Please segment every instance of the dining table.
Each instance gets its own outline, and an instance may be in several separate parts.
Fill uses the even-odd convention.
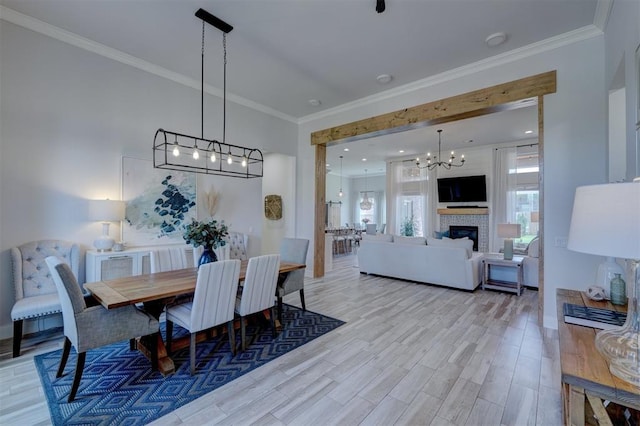
[[[194,294],[197,277],[197,268],[189,268],[113,279],[84,284],[84,288],[106,309],[115,309],[120,307],[142,303],[147,312],[159,319],[166,305],[171,303],[177,296]],[[167,352],[162,336],[159,333],[156,337],[148,336],[139,339],[137,345],[139,350],[148,357],[152,355],[151,349],[155,344],[158,357],[158,370],[165,376],[175,372],[175,364]],[[288,262],[280,262],[279,274],[283,274],[300,269],[304,269],[307,265]],[[239,281],[244,281],[249,260],[242,260]]]

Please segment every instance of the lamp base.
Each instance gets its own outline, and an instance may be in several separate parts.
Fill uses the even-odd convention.
[[[636,386],[640,386],[640,315],[638,302],[640,294],[640,278],[638,264],[638,260],[629,260],[633,265],[630,277],[633,281],[633,293],[628,300],[627,318],[625,323],[622,327],[609,330],[601,330],[596,335],[595,342],[597,350],[608,360],[610,370],[612,374]]]
[[[513,258],[513,240],[508,238],[504,240],[504,247],[503,251],[504,255],[504,260],[512,260]]]
[[[109,251],[114,247],[115,241],[113,238],[109,237],[109,223],[104,221],[103,226],[103,234],[93,242],[94,247],[100,252]]]
[[[108,237],[110,236],[102,236],[94,240],[93,244],[96,249],[101,252],[107,251],[111,251],[115,243],[115,239]]]

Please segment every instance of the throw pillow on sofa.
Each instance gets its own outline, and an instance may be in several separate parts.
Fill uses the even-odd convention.
[[[441,239],[427,237],[427,245],[437,246],[444,247],[460,247],[465,248],[468,258],[471,258],[473,253],[473,240],[468,239],[468,237],[457,239],[452,239],[445,237]]]
[[[434,238],[438,239],[442,239],[444,237],[450,237],[449,230],[446,230],[441,232],[439,231],[434,231]]]
[[[423,237],[413,237],[394,235],[392,240],[396,243],[408,244],[421,245],[425,245],[427,240]]]

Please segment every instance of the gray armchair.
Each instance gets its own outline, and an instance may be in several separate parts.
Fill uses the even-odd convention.
[[[87,350],[96,348],[125,340],[131,340],[137,337],[150,335],[159,333],[159,324],[157,319],[132,305],[107,310],[100,305],[88,307],[82,292],[69,266],[54,256],[48,256],[46,261],[59,295],[63,318],[65,339],[60,364],[56,375],[57,379],[62,376],[72,345],[78,353],[74,378],[67,402],[72,402],[75,398],[82,376]],[[157,369],[157,353],[153,351],[156,347],[152,346],[152,367]]]
[[[305,269],[299,269],[282,275],[279,279],[277,284],[276,293],[278,305],[278,318],[282,323],[282,298],[286,295],[294,292],[299,291],[301,301],[302,309],[306,310],[304,295],[304,281]],[[287,262],[305,264],[309,245],[309,240],[305,239],[300,239],[284,238],[281,244],[280,253],[280,258],[282,262]]]
[[[47,256],[56,256],[69,265],[72,272],[77,278],[79,265],[79,246],[70,242],[55,240],[41,240],[27,243],[10,249],[13,273],[13,280],[15,291],[15,303],[11,311],[11,318],[14,324],[13,351],[13,357],[20,356],[24,320],[36,318],[61,312],[61,307],[56,287],[45,262]]]

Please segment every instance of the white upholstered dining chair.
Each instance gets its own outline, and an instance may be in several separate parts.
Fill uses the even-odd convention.
[[[232,352],[235,356],[235,333],[233,325],[235,304],[241,264],[241,260],[227,260],[203,264],[199,267],[193,301],[168,307],[166,313],[166,330],[167,352],[171,352],[173,324],[177,324],[189,331],[190,335],[190,370],[192,376],[195,372],[196,333],[223,324],[227,323],[229,341]]]
[[[193,267],[187,259],[186,252],[186,247],[170,247],[166,248],[150,249],[150,272],[152,273],[169,271],[188,268],[189,267]]]
[[[230,232],[228,236],[225,239],[225,245],[217,248],[214,250],[218,260],[225,260],[234,259],[245,260],[247,259],[248,239],[248,235],[237,232]],[[197,266],[200,257],[203,251],[203,246],[193,248],[193,260],[194,266]]]
[[[56,256],[69,265],[75,277],[78,277],[79,259],[79,248],[77,244],[59,240],[40,240],[14,247],[10,249],[13,273],[13,281],[15,292],[15,302],[11,311],[11,317],[14,325],[13,344],[13,357],[20,356],[24,320],[37,318],[61,312],[61,305],[56,287],[45,261],[48,256]]]
[[[235,313],[240,316],[241,330],[241,347],[243,351],[246,349],[246,329],[245,320],[247,316],[267,310],[270,310],[270,321],[274,339],[276,334],[274,316],[275,293],[279,271],[280,259],[280,255],[276,254],[251,257],[248,262],[245,280],[243,285],[241,294],[236,301],[236,306]]]

